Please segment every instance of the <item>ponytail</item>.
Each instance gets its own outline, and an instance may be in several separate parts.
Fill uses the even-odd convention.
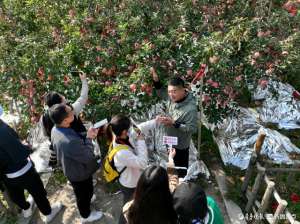
[[[113,135],[111,123],[107,123],[109,124],[105,125],[104,130],[104,132],[106,136],[108,145],[113,141]]]
[[[126,116],[121,114],[114,116],[105,128],[104,131],[105,129],[104,133],[105,133],[109,143],[112,142],[113,138],[113,134],[117,136],[115,137],[119,137],[122,133],[125,130],[129,130],[131,123],[130,119]]]
[[[51,138],[51,131],[54,125],[54,123],[51,119],[49,113],[49,112],[47,109],[42,117],[42,126],[44,135],[45,135],[49,138]]]

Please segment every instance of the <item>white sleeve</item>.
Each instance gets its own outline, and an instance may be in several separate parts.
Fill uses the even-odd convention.
[[[72,104],[72,106],[74,110],[75,115],[78,116],[81,111],[85,105],[88,99],[88,86],[87,79],[83,79],[85,80],[82,80],[82,85],[80,97]]]
[[[147,136],[149,133],[149,131],[154,130],[156,127],[156,121],[157,120],[153,119],[148,121],[138,124],[140,125],[137,125],[138,127],[145,136]]]
[[[136,143],[136,149],[137,155],[135,155],[132,151],[128,150],[122,150],[116,153],[116,154],[114,157],[114,161],[116,166],[136,168],[142,169],[146,168],[148,159],[146,144],[144,140],[138,140]]]

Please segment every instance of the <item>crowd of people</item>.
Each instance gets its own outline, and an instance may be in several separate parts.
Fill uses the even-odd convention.
[[[134,128],[131,118],[123,113],[113,116],[105,127],[105,137],[109,144],[110,164],[117,174],[115,178],[119,183],[123,198],[123,208],[119,218],[119,224],[154,224],[223,224],[223,218],[216,203],[211,197],[207,197],[201,187],[194,183],[187,183],[180,181],[186,174],[189,163],[189,148],[192,136],[197,130],[197,111],[196,100],[186,87],[184,81],[179,77],[172,78],[169,82],[166,90],[161,83],[155,69],[151,67],[150,71],[157,94],[168,102],[166,113],[158,116],[152,120],[144,122],[138,125],[138,129]],[[82,82],[81,96],[73,103],[69,103],[64,96],[56,92],[49,92],[45,97],[45,111],[40,120],[45,134],[51,143],[50,147],[51,153],[49,165],[58,165],[72,186],[82,223],[92,222],[101,219],[103,212],[91,210],[91,201],[96,200],[94,193],[93,176],[97,170],[103,169],[103,162],[94,152],[94,145],[92,141],[100,134],[99,129],[94,127],[86,128],[79,116],[88,98],[88,86],[86,74],[79,74]],[[32,216],[32,205],[34,201],[42,214],[45,223],[50,223],[62,207],[62,203],[50,204],[47,198],[47,193],[30,157],[32,149],[21,141],[17,133],[3,121],[0,118],[0,174],[1,180],[11,199],[22,211],[24,218]],[[157,165],[149,165],[147,148],[145,138],[149,131],[159,127],[163,129],[164,135],[177,137],[178,144],[169,149],[169,160],[167,169]],[[24,193],[26,189],[33,199],[27,202]]]

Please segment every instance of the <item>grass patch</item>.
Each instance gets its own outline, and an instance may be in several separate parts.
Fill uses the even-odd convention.
[[[11,216],[7,214],[6,214],[2,216],[0,216],[0,220],[3,221],[1,220],[6,220],[2,223],[9,224],[16,224],[18,219],[17,218],[16,216]]]
[[[201,138],[200,155],[201,160],[205,161],[205,163],[209,166],[214,164],[211,164],[212,158],[217,158],[221,159],[218,147],[216,143],[214,142],[212,132],[204,126],[202,126],[201,131]],[[195,137],[192,141],[197,142],[197,140]]]
[[[55,169],[52,176],[50,178],[49,182],[50,182],[57,186],[61,186],[66,184],[68,180],[67,179],[65,175],[64,175],[62,170],[60,169]]]
[[[289,178],[290,173],[289,172],[283,173],[276,173],[274,172],[269,175],[275,182],[276,183],[275,188],[278,192],[280,194],[281,198],[287,201],[288,202],[288,206],[287,207],[291,214],[294,214],[297,218],[298,221],[300,217],[300,201],[296,202],[292,200],[292,195],[295,194],[299,196],[300,196],[300,187],[299,189],[300,183],[300,173],[291,173],[292,177],[293,178]]]

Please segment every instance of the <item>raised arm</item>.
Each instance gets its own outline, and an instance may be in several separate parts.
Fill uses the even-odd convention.
[[[154,119],[144,122],[141,123],[137,125],[138,127],[145,136],[149,135],[149,132],[155,129],[156,127],[156,119]]]
[[[150,69],[150,73],[152,77],[153,81],[153,84],[157,94],[162,100],[167,100],[168,98],[167,90],[164,88],[163,87],[162,83],[161,83],[159,78],[157,74],[155,69],[152,66]]]
[[[169,159],[167,165],[167,171],[169,179],[169,187],[171,192],[174,192],[179,183],[178,175],[175,169],[174,158],[176,154],[176,151],[173,147],[171,150],[170,148],[168,159]]]
[[[82,84],[81,92],[80,96],[72,105],[72,106],[74,110],[75,115],[78,116],[84,107],[88,99],[88,85],[85,73],[79,73]]]

